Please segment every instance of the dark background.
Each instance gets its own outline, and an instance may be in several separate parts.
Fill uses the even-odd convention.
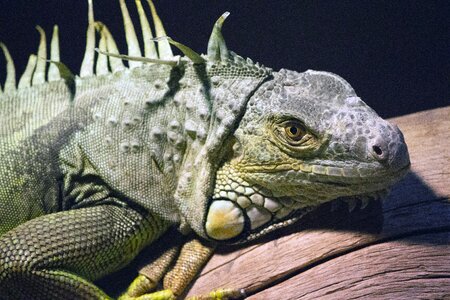
[[[350,82],[361,98],[371,106],[383,117],[391,117],[442,106],[450,105],[450,1],[360,1],[339,1],[311,0],[283,1],[181,0],[154,1],[156,5],[169,36],[200,52],[205,52],[209,35],[214,21],[225,11],[232,12],[223,29],[225,38],[230,49],[245,57],[249,57],[275,69],[285,68],[301,71],[309,69],[332,71]],[[74,73],[78,73],[84,51],[87,20],[87,1],[73,0],[30,1],[26,0],[7,1],[2,0],[0,6],[0,40],[7,44],[15,60],[18,73],[23,72],[29,54],[37,51],[39,36],[33,26],[40,24],[50,37],[53,24],[59,24],[62,47],[62,60]],[[118,0],[94,0],[95,19],[106,23],[114,35],[122,53],[126,53],[119,4]],[[137,27],[138,23],[134,1],[128,1],[128,6]],[[4,59],[0,57],[0,78],[2,83],[5,76]]]

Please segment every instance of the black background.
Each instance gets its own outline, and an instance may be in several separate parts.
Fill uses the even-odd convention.
[[[166,0],[155,3],[168,35],[199,52],[205,52],[209,35],[214,21],[225,11],[232,12],[222,29],[229,48],[242,56],[251,58],[275,69],[285,68],[301,71],[309,69],[331,71],[343,77],[351,83],[360,97],[383,117],[391,117],[450,104],[450,1],[326,1],[322,0],[290,1],[182,0]],[[12,54],[19,73],[23,72],[29,54],[37,51],[39,36],[33,26],[40,24],[50,37],[53,24],[59,24],[62,52],[62,60],[74,73],[78,73],[84,51],[87,20],[87,0],[66,0],[34,1],[24,0],[8,1],[2,0],[0,6],[0,40],[6,43]],[[122,53],[126,53],[121,17],[118,0],[94,0],[95,18],[108,26],[114,35]],[[128,1],[128,6],[138,28],[138,24],[134,1]],[[0,78],[2,83],[5,76],[4,59],[0,57]]]

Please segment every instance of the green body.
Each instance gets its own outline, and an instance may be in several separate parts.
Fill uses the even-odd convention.
[[[202,228],[204,215],[195,215],[198,204],[206,205],[207,199],[195,202],[189,198],[180,206],[175,199],[175,192],[186,194],[202,192],[201,188],[180,183],[180,175],[184,169],[192,169],[196,158],[202,168],[217,169],[223,145],[230,130],[222,130],[215,111],[225,113],[229,110],[227,97],[233,97],[240,115],[238,97],[212,86],[205,69],[188,63],[177,67],[158,65],[137,68],[103,76],[77,79],[76,94],[72,101],[70,91],[63,80],[4,94],[0,102],[1,126],[0,206],[2,243],[7,246],[13,238],[22,237],[28,241],[26,245],[19,244],[16,248],[3,247],[2,250],[23,253],[33,246],[51,250],[34,259],[44,262],[51,260],[50,268],[76,280],[81,275],[84,280],[95,280],[124,266],[144,247],[160,236],[171,226],[186,228]],[[39,282],[38,276],[27,272],[31,262],[26,255],[19,257],[27,261],[18,262],[23,276],[16,277],[3,272],[0,281],[1,295],[17,295],[39,297],[54,295],[44,289],[42,295],[24,289],[29,276]],[[257,86],[261,81],[259,77],[239,80],[226,75],[235,67],[222,68],[220,66],[208,72],[213,75],[218,72],[224,75],[221,84],[233,85],[236,90],[249,91],[249,85]],[[93,297],[103,295],[97,288],[91,286],[85,290],[68,291],[64,298]],[[181,215],[180,210],[190,210],[190,201],[196,206],[190,214]],[[6,266],[9,257],[0,258],[0,265]],[[83,257],[97,254],[84,265]],[[42,238],[39,246],[33,242],[36,237]],[[191,225],[185,224],[190,217],[196,221]],[[242,93],[241,104],[249,97]]]

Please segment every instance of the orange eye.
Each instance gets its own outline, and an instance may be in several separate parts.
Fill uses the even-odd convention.
[[[306,131],[304,127],[300,124],[296,122],[289,122],[285,124],[284,129],[286,134],[288,138],[294,141],[300,141],[306,133]]]

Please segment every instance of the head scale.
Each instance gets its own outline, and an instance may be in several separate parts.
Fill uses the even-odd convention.
[[[215,190],[205,223],[206,232],[209,237],[219,240],[241,241],[255,238],[266,232],[292,223],[299,215],[323,203],[345,196],[374,196],[394,184],[409,167],[409,157],[402,134],[397,127],[382,119],[358,97],[350,85],[340,77],[329,72],[308,71],[301,73],[285,70],[273,74],[274,78],[262,84],[248,102],[245,113],[234,135],[233,153],[217,172]]]

